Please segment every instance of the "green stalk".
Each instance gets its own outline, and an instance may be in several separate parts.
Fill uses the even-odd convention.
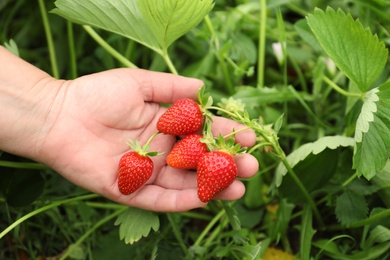
[[[219,49],[220,46],[218,38],[211,21],[209,15],[206,15],[205,18],[205,22],[209,31],[210,31],[211,36],[214,43],[216,49]]]
[[[103,39],[101,38],[91,26],[87,25],[83,25],[84,30],[102,47],[111,55],[115,58],[125,66],[131,68],[137,68],[137,66],[124,57],[124,56],[117,51],[111,46]]]
[[[264,87],[264,83],[265,63],[265,53],[266,47],[265,49],[266,41],[266,32],[267,10],[267,1],[265,0],[260,0],[260,8],[261,8],[259,32],[258,54],[258,76],[257,83],[258,87]]]
[[[171,72],[172,73],[176,75],[179,75],[173,63],[172,62],[168,53],[167,51],[168,50],[164,51],[163,55],[162,55],[168,67]]]
[[[59,77],[59,73],[58,66],[56,58],[53,40],[48,20],[47,13],[43,0],[38,0],[44,28],[47,40],[48,48],[51,64],[53,77],[54,77],[58,79]]]
[[[293,170],[288,161],[284,152],[279,145],[278,141],[276,136],[271,134],[267,131],[260,125],[251,121],[250,119],[244,117],[237,113],[234,113],[218,107],[212,106],[211,105],[210,109],[214,109],[225,113],[231,117],[232,119],[244,124],[258,133],[264,138],[265,143],[271,144],[274,150],[274,152],[280,159],[287,169],[292,178],[303,194],[307,201],[311,207],[318,222],[321,227],[323,227],[324,223],[317,207],[314,201],[311,197],[309,193]]]
[[[198,246],[200,245],[202,241],[214,225],[224,216],[225,212],[224,210],[221,210],[208,224],[206,227],[198,237],[194,244],[194,246]]]
[[[174,234],[176,238],[179,243],[179,245],[181,248],[184,254],[184,255],[188,255],[188,250],[180,231],[172,218],[172,213],[167,213],[167,216],[170,223],[172,227]]]
[[[230,74],[226,65],[224,58],[218,53],[216,53],[217,57],[217,61],[218,60],[221,67],[221,69],[223,76],[225,80],[226,88],[228,92],[229,95],[233,95],[235,93],[233,84],[232,83],[230,78]]]
[[[390,215],[390,209],[387,209],[383,211],[368,218],[364,220],[357,222],[353,223],[348,227],[353,228],[357,228],[365,226],[381,219],[388,218]]]
[[[351,176],[351,177],[344,182],[344,183],[340,186],[345,187],[354,180],[358,177],[356,172],[352,175]]]
[[[308,15],[308,12],[302,8],[295,4],[288,3],[287,2],[285,6],[292,11],[304,17]]]
[[[292,66],[297,74],[299,82],[303,90],[303,91],[308,92],[307,84],[302,71],[300,67],[295,60],[287,55]]]
[[[212,218],[208,216],[201,213],[199,213],[190,211],[188,212],[182,212],[180,213],[183,217],[196,219],[200,220],[204,220],[208,221]]]
[[[72,22],[68,21],[67,22],[68,40],[69,50],[70,58],[70,62],[71,78],[73,79],[77,78],[77,66],[75,49],[74,40],[73,26]]]
[[[283,16],[280,8],[279,6],[276,10],[277,22],[279,38],[279,40],[278,40],[281,45],[282,49],[283,61],[281,65],[283,72],[283,82],[284,86],[287,86],[288,82],[287,69],[287,57],[288,57],[286,45],[287,45],[286,37],[286,33]]]
[[[25,221],[26,220],[40,213],[59,206],[65,204],[83,200],[86,200],[98,197],[100,196],[97,194],[89,194],[87,195],[81,196],[64,200],[53,202],[50,204],[35,210],[25,215],[17,220],[0,233],[0,239],[2,238],[9,232],[14,228]]]
[[[214,42],[215,52],[216,57],[221,67],[221,69],[223,76],[225,80],[226,88],[229,94],[229,95],[233,95],[235,92],[234,87],[231,81],[229,72],[223,57],[222,57],[218,51],[220,46],[217,35],[215,31],[209,16],[207,15],[205,18],[205,22],[210,33],[213,41]]]
[[[37,163],[29,162],[17,162],[0,160],[0,167],[16,168],[21,169],[30,169],[45,170],[49,170],[50,168],[41,164]]]
[[[89,206],[89,207],[101,209],[115,210],[119,210],[123,208],[128,208],[128,206],[123,205],[115,203],[110,203],[92,202],[85,202],[85,205]]]
[[[206,247],[206,248],[215,241],[216,238],[221,231],[222,230],[229,224],[229,220],[227,219],[223,219],[225,220],[222,220],[221,224],[216,227],[216,228],[211,234],[208,238],[206,242],[204,243],[204,247]]]
[[[341,94],[347,97],[355,97],[362,98],[362,94],[357,93],[353,93],[346,91],[345,90],[341,88],[331,80],[328,77],[324,76],[323,75],[323,80],[331,87],[336,91]]]
[[[99,221],[91,228],[86,232],[85,232],[83,236],[82,236],[70,247],[66,251],[59,259],[62,260],[67,258],[77,246],[78,246],[96,230],[101,226],[109,221],[115,217],[119,215],[127,209],[127,207],[124,207],[120,209],[107,216]]]
[[[387,209],[383,211],[370,217],[360,221],[350,224],[347,228],[358,228],[363,227],[379,220],[388,218],[390,215],[390,209]],[[330,226],[327,226],[327,230],[330,231],[343,230],[347,227],[339,225],[338,225],[334,225]]]
[[[304,196],[312,209],[315,216],[319,224],[320,228],[323,228],[325,225],[317,206],[307,190],[302,183],[288,162],[285,156],[283,156],[281,160],[285,167],[287,168],[288,172],[294,181],[295,183],[301,191]],[[279,156],[281,152],[277,152],[274,146],[275,151]],[[281,148],[276,148],[279,149]]]

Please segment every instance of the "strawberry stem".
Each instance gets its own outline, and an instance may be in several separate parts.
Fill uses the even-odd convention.
[[[212,109],[223,112],[232,119],[237,121],[245,125],[249,128],[253,129],[256,133],[263,137],[265,143],[269,145],[273,148],[275,154],[287,168],[288,172],[294,181],[301,191],[304,196],[311,207],[315,216],[321,227],[323,227],[324,223],[317,207],[314,201],[311,197],[308,191],[296,174],[290,165],[284,152],[280,146],[277,135],[271,131],[265,128],[257,121],[250,119],[247,113],[241,114],[242,113],[228,111],[222,108],[214,106],[210,106],[206,109]],[[260,144],[253,147],[249,152],[250,153],[264,145]]]
[[[224,136],[223,138],[226,139],[230,137],[234,137],[237,133],[250,129],[252,128],[248,126],[247,126],[245,127],[244,127],[240,129],[237,130],[233,129],[234,130],[230,133]]]
[[[155,132],[142,147],[138,140],[135,141],[129,140],[129,144],[130,148],[142,156],[156,156],[160,154],[157,152],[148,152],[151,141],[155,138],[154,137],[156,136],[161,133],[159,132]]]
[[[157,132],[154,133],[147,141],[144,146],[149,146],[151,142],[154,138],[156,136],[161,133],[157,131]]]

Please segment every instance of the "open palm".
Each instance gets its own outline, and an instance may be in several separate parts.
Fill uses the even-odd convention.
[[[198,80],[168,74],[135,69],[116,69],[81,77],[75,80],[62,82],[47,120],[48,132],[42,144],[41,161],[54,169],[73,183],[88,190],[102,195],[114,201],[124,204],[157,211],[184,211],[206,205],[197,198],[196,185],[196,174],[192,171],[174,169],[166,165],[165,158],[177,140],[174,136],[161,134],[155,137],[151,144],[151,151],[158,151],[164,155],[152,157],[155,166],[153,174],[147,184],[133,194],[125,196],[120,193],[117,187],[117,168],[119,159],[129,148],[127,144],[128,140],[139,140],[141,144],[145,143],[151,135],[156,132],[156,124],[158,117],[167,109],[159,103],[171,103],[183,97],[196,98],[196,93],[203,83]],[[255,158],[249,155],[234,156],[238,166],[238,176],[243,177],[249,177],[255,174],[258,166]],[[213,133],[227,133],[234,129],[241,128],[238,123],[222,118],[217,118],[213,121]],[[237,199],[243,195],[245,186],[239,181],[235,181],[229,188],[218,195],[218,199]],[[245,146],[253,145],[255,141],[255,136],[250,130],[237,135],[237,140]]]

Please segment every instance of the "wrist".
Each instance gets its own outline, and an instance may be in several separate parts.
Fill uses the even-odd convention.
[[[52,108],[58,95],[60,87],[63,82],[55,79],[48,74],[12,54],[0,46],[0,60],[4,62],[5,66],[0,71],[0,108],[2,111],[0,114],[0,125],[3,127],[0,130],[0,150],[33,159],[37,157],[46,132],[49,128],[48,124]]]

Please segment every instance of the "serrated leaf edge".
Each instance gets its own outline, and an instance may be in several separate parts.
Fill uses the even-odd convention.
[[[354,138],[357,143],[358,143],[362,142],[363,136],[363,134],[368,132],[369,131],[370,123],[374,121],[374,115],[377,111],[377,109],[376,102],[380,100],[377,94],[379,92],[379,88],[374,88],[366,93],[364,98],[363,101],[363,105],[361,111],[364,111],[364,113],[361,112],[358,117],[356,124],[356,126]]]
[[[287,160],[292,168],[301,161],[305,160],[311,153],[315,155],[320,153],[328,148],[333,150],[339,147],[349,147],[347,146],[355,147],[355,141],[352,137],[339,136],[326,136],[321,138],[314,142],[304,144],[287,156]],[[287,169],[284,164],[280,163],[276,170],[275,183],[278,188],[281,185],[283,176],[287,175]],[[332,138],[333,140],[339,139],[339,142],[331,142]]]

